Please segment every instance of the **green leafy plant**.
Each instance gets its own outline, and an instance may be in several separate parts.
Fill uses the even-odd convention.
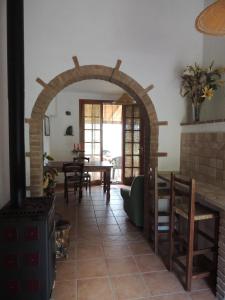
[[[47,153],[46,151],[43,155],[43,161],[47,160],[48,161],[52,161],[55,159],[53,157],[48,154]]]
[[[181,85],[181,96],[186,97],[191,100],[192,104],[196,106],[202,103],[206,100],[211,100],[214,95],[214,93],[218,88],[224,84],[224,80],[221,80],[222,76],[225,72],[225,67],[219,68],[213,68],[213,61],[208,68],[201,67],[196,63],[192,66],[187,66],[184,71],[182,77],[181,75],[182,80]]]
[[[43,177],[43,186],[44,192],[45,192],[47,196],[51,196],[54,194],[54,190],[56,183],[55,178],[58,174],[57,170],[55,168],[48,166],[44,166]],[[54,160],[53,157],[52,157],[45,152],[43,155],[43,163],[46,159],[48,161],[52,161]]]

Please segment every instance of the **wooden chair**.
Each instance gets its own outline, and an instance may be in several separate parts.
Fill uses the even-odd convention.
[[[175,176],[172,172],[171,177],[171,197],[170,240],[170,270],[175,270],[180,274],[179,278],[182,279],[182,275],[185,280],[181,280],[186,290],[190,291],[191,289],[192,279],[196,279],[208,277],[215,279],[217,266],[218,237],[219,227],[219,217],[218,213],[196,202],[196,184],[194,179],[189,180]],[[213,236],[209,235],[203,230],[207,223],[213,220],[214,224],[214,229]]]
[[[158,178],[158,172],[157,168],[150,168],[149,176],[150,196],[151,200],[150,213],[150,231],[151,239],[153,243],[154,250],[156,255],[160,254],[162,257],[162,259],[165,255],[167,259],[164,263],[168,265],[168,254],[169,245],[168,247],[169,237],[169,206],[170,188],[168,183]],[[167,246],[166,255],[164,253],[164,251]]]
[[[89,172],[83,172],[83,186],[85,186],[87,192],[87,188],[89,188],[89,194],[91,194],[91,176]],[[76,157],[72,159],[74,160],[72,161],[77,162],[84,163],[85,161],[89,162],[90,158],[88,157]]]
[[[82,197],[83,175],[83,165],[82,163],[78,163],[72,162],[70,163],[65,163],[63,164],[64,180],[64,197],[66,200],[67,205],[69,201],[69,192],[73,191],[75,196],[77,189],[79,190],[79,202],[80,202]],[[72,190],[70,189],[71,187],[72,189]]]

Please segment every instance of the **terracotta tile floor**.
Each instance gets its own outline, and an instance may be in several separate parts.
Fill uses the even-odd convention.
[[[154,255],[150,246],[143,236],[140,230],[130,223],[123,210],[119,186],[111,186],[111,200],[108,206],[105,202],[105,197],[102,191],[101,187],[93,187],[91,193],[90,197],[88,193],[84,192],[83,198],[80,204],[71,196],[68,207],[64,203],[63,194],[59,193],[57,196],[56,210],[66,219],[70,221],[72,225],[71,234],[71,242],[68,259],[63,261],[57,261],[57,270],[56,285],[53,294],[52,299],[57,300],[116,300],[135,299],[158,300],[211,300],[215,298],[203,281],[194,282],[192,293],[186,293],[175,275],[166,270],[160,258]]]

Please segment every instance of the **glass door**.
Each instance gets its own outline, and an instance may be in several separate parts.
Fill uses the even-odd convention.
[[[99,161],[106,160],[113,164],[111,178],[113,182],[121,182],[122,164],[122,106],[113,104],[111,101],[91,100],[80,100],[80,140],[84,145],[85,156],[90,158],[90,160]],[[100,180],[100,174],[96,175],[94,172],[91,179]]]
[[[101,160],[101,147],[102,133],[101,126],[102,128],[101,122],[102,124],[101,115],[101,105],[97,104],[86,104],[81,106],[82,107],[81,112],[81,120],[83,129],[83,133],[81,136],[81,142],[85,144],[84,145],[85,156],[89,157],[92,160],[97,161]]]
[[[89,157],[93,161],[101,161],[102,157],[102,106],[98,103],[88,103],[81,100],[80,103],[80,140],[84,145],[84,153],[85,157]],[[92,181],[100,181],[100,173],[96,172],[91,173]]]
[[[103,106],[103,160],[108,160],[112,164],[111,179],[111,183],[121,183],[122,179],[122,105],[108,104],[104,103]]]
[[[142,150],[143,149],[142,144],[143,142],[141,138],[142,134],[141,133],[141,116],[140,109],[138,105],[124,105],[123,108],[123,166],[123,183],[127,185],[131,184],[134,177],[142,173]]]

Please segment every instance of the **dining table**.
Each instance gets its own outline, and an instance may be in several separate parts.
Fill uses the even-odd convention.
[[[108,203],[110,200],[110,194],[111,174],[111,168],[114,166],[108,161],[98,161],[90,160],[89,162],[87,161],[84,162],[84,171],[87,172],[99,172],[103,173],[103,190],[105,194],[106,192],[106,199]],[[59,172],[63,172],[63,164],[66,163],[71,163],[71,161],[49,161],[47,165],[47,166],[51,167],[55,169]]]

